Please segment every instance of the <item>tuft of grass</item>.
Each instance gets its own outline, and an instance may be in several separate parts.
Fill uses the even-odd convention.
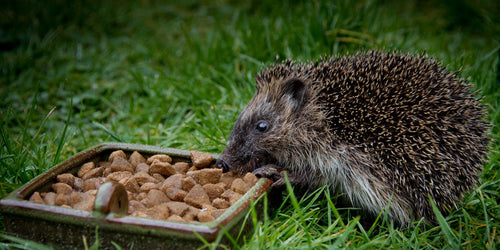
[[[52,1],[48,3],[30,0],[4,2],[0,11],[0,198],[55,164],[84,149],[105,141],[118,141],[206,151],[217,153],[223,149],[233,123],[255,90],[253,76],[261,68],[283,59],[313,60],[325,55],[341,55],[367,49],[398,50],[415,53],[426,52],[470,80],[488,112],[488,119],[492,124],[490,154],[481,176],[481,184],[435,226],[418,221],[408,228],[397,228],[380,215],[376,223],[366,226],[366,218],[357,215],[355,209],[342,207],[327,190],[320,189],[303,197],[296,196],[289,187],[282,205],[259,221],[250,214],[256,230],[231,248],[412,248],[500,248],[499,226],[500,110],[499,106],[500,94],[500,4],[494,0],[468,1],[402,1],[386,0],[328,1],[324,0],[304,1],[286,0],[277,5],[272,1],[207,1],[199,0],[171,2],[153,1]],[[21,241],[3,237],[1,248],[18,247]]]

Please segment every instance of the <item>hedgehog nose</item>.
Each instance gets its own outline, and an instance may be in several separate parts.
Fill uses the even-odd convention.
[[[221,168],[222,169],[224,173],[229,171],[229,166],[222,158],[218,158],[216,162],[216,166],[217,168]]]

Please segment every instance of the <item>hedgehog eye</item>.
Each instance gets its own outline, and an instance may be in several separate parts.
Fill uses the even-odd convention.
[[[260,132],[265,132],[267,131],[269,126],[268,127],[268,123],[264,121],[261,121],[257,123],[256,130]]]

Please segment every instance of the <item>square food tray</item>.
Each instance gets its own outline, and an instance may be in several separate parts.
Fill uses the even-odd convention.
[[[205,241],[212,242],[219,238],[224,242],[229,242],[223,231],[227,231],[234,239],[239,234],[248,232],[252,226],[251,219],[245,218],[250,208],[254,203],[258,215],[262,215],[263,205],[262,199],[272,182],[268,179],[262,178],[241,198],[214,221],[205,223],[186,223],[152,219],[130,216],[120,216],[113,213],[105,214],[95,210],[91,212],[87,211],[35,203],[27,200],[36,191],[47,191],[55,181],[57,175],[64,173],[76,173],[81,165],[90,161],[106,161],[110,153],[116,150],[122,150],[129,156],[133,151],[137,151],[146,157],[155,154],[167,154],[172,157],[174,161],[190,162],[190,151],[175,149],[133,144],[113,143],[106,143],[84,151],[48,170],[14,191],[0,201],[0,211],[3,216],[5,233],[11,235],[58,247],[73,247],[80,248],[84,246],[84,236],[88,245],[94,243],[97,234],[101,248],[113,248],[112,241],[124,248],[145,249],[186,249],[198,247],[203,244],[202,237]]]

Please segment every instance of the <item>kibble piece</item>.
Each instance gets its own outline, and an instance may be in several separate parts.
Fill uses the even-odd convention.
[[[103,167],[105,169],[111,167],[111,162],[106,161],[104,162],[99,162],[97,165],[97,167]]]
[[[183,217],[183,219],[190,222],[195,221],[195,219],[197,215],[200,211],[200,209],[188,205],[188,209]]]
[[[140,193],[136,195],[136,200],[140,201],[145,199],[147,197],[147,193],[143,192]]]
[[[203,204],[201,210],[203,211],[207,210],[212,211],[214,209],[216,209],[210,204]]]
[[[151,215],[149,216],[155,219],[164,220],[168,218],[169,216],[169,211],[167,206],[164,202],[164,204],[155,205],[155,206],[151,208],[146,210],[146,214]]]
[[[162,192],[158,190],[154,189],[151,189],[147,194],[147,198],[146,196],[147,201],[146,205],[149,207],[155,206],[165,202],[169,201],[168,197]]]
[[[71,194],[71,193],[73,190],[73,188],[69,185],[65,183],[56,183],[52,185],[52,188],[56,193],[61,194],[68,195],[66,194]]]
[[[186,174],[186,172],[187,172],[189,168],[189,164],[186,162],[177,162],[173,165],[176,171],[176,173],[181,174]]]
[[[69,205],[69,198],[67,194],[61,193],[57,193],[56,198],[56,205],[60,206],[65,205]]]
[[[145,163],[146,161],[146,160],[139,152],[135,151],[130,155],[129,160],[129,161],[134,167],[138,167],[136,166],[141,163]]]
[[[254,186],[258,181],[258,177],[257,177],[252,173],[250,172],[244,175],[243,179],[247,184],[249,184],[250,187]]]
[[[111,166],[106,166],[108,167],[104,167],[103,176],[107,176],[111,174],[112,172],[113,174],[113,168],[112,170]],[[122,172],[121,170],[120,172]]]
[[[203,188],[200,184],[197,184],[191,189],[184,199],[185,202],[191,205],[196,207],[201,208],[203,204],[211,204],[210,200],[208,196]]]
[[[182,201],[185,197],[187,194],[187,192],[183,190],[178,188],[170,187],[171,188],[167,188],[166,193],[167,197],[174,201]]]
[[[140,187],[135,178],[136,177],[128,177],[130,178],[125,178],[119,181],[122,185],[123,184],[126,190],[131,192],[135,193],[139,192]]]
[[[158,189],[158,184],[150,182],[146,183],[144,183],[140,188],[140,192],[146,192],[146,193],[152,190],[153,189]]]
[[[158,181],[153,177],[148,174],[149,173],[143,172],[142,171],[135,174],[134,177],[139,185],[144,185],[142,184],[150,182],[154,183],[157,183]]]
[[[83,186],[84,182],[83,179],[76,177],[75,176],[74,186],[73,186],[76,191],[83,191],[84,189],[84,184]]]
[[[163,175],[156,173],[155,173],[151,175],[153,176],[152,177],[156,179],[156,181],[157,179],[159,183],[161,183],[165,180],[165,176],[164,178]]]
[[[127,195],[128,201],[136,200],[136,193],[131,192],[127,190],[126,193],[127,191]]]
[[[183,175],[177,174],[170,176],[161,184],[160,189],[161,191],[166,192],[167,189],[171,187],[178,188],[182,188],[182,181]]]
[[[99,190],[93,189],[95,190],[91,190],[84,192],[84,194],[94,196],[94,198],[97,194],[97,191]]]
[[[169,208],[170,213],[173,214],[181,216],[184,216],[185,214],[189,209],[189,205],[183,202],[173,201],[166,203],[168,208]]]
[[[83,190],[86,192],[90,190],[97,190],[103,182],[101,179],[97,178],[89,178],[91,179],[84,180],[84,186]]]
[[[218,182],[220,183],[214,184],[225,190],[226,188],[226,184],[222,182]]]
[[[123,179],[128,178],[132,176],[132,173],[128,171],[118,171],[116,172],[110,173],[106,178],[107,181],[114,181],[118,182]]]
[[[224,189],[220,187],[220,186],[216,184],[209,183],[204,185],[203,186],[203,187],[208,196],[209,196],[210,200],[220,197],[220,196],[224,191]]]
[[[165,176],[170,176],[176,174],[175,168],[169,163],[167,162],[162,162],[158,160],[154,160],[149,169],[149,174],[150,174],[158,173]]]
[[[229,189],[225,191],[221,194],[221,198],[222,198],[228,201],[232,205],[238,200],[242,197],[242,195],[234,191]]]
[[[95,168],[88,171],[81,177],[83,180],[87,180],[91,178],[94,178],[103,176],[103,174],[104,168],[102,167],[97,167],[99,168]]]
[[[132,173],[134,172],[134,168],[132,164],[130,162],[123,158],[115,158],[112,163],[111,166],[111,168],[114,172],[119,171],[128,171]]]
[[[145,211],[147,209],[145,205],[142,203],[136,200],[130,200],[129,203],[128,213],[131,214],[134,212],[141,211]]]
[[[212,216],[215,218],[217,218],[223,214],[226,210],[227,209],[213,209],[211,212]]]
[[[137,211],[135,212],[131,215],[138,217],[146,218],[150,217],[147,213],[146,215],[146,211]]]
[[[220,182],[225,183],[227,188],[230,188],[232,183],[236,177],[235,177],[233,172],[226,172],[221,174]]]
[[[186,222],[183,218],[178,215],[176,215],[174,214],[167,218],[167,220],[175,222]]]
[[[216,219],[212,216],[211,211],[205,210],[207,211],[200,211],[197,216],[198,220],[201,222],[209,222],[214,220]]]
[[[220,198],[215,198],[212,203],[212,206],[219,209],[225,209],[229,207],[230,207],[231,204],[227,200]]]
[[[215,184],[219,182],[222,174],[222,169],[211,168],[207,168],[205,169],[199,170],[198,180],[201,185],[204,185],[208,183],[212,183]]]
[[[45,203],[45,204],[50,205],[55,205],[56,203],[56,193],[52,192],[47,192],[49,193],[45,193],[44,197],[43,195],[43,199]]]
[[[172,158],[169,156],[165,154],[157,154],[152,156],[147,159],[147,164],[151,164],[156,160],[163,162],[172,163]]]
[[[80,167],[80,168],[77,174],[77,176],[81,178],[89,171],[95,168],[95,163],[93,162],[88,162],[84,164]]]
[[[192,151],[190,152],[191,156],[191,160],[192,160],[194,166],[199,169],[209,167],[213,160],[213,158],[210,154],[203,152],[196,151]]]
[[[196,185],[196,183],[192,177],[184,177],[186,178],[182,178],[182,189],[186,191],[190,191],[192,187]]]
[[[139,163],[136,167],[135,172],[137,173],[142,171],[147,172],[149,171],[149,165],[145,163]]]
[[[74,205],[75,204],[76,204],[82,201],[83,199],[84,194],[80,192],[74,191],[70,194],[69,201],[69,203]]]
[[[113,162],[118,158],[125,159],[126,161],[127,157],[123,150],[117,150],[113,152],[112,152],[109,157],[108,160],[109,162]]]
[[[236,178],[231,185],[231,190],[232,190],[240,194],[244,194],[249,190],[250,186],[244,181],[240,178]]]
[[[74,210],[75,209],[79,209],[88,211],[92,211],[94,206],[95,200],[95,194],[93,195],[90,193],[84,193],[83,197],[81,201],[73,205]]]
[[[63,173],[65,174],[61,174],[56,177],[57,181],[61,183],[65,183],[72,187],[74,186],[75,178],[75,176],[73,174],[69,173]]]
[[[29,200],[31,202],[39,203],[43,204],[45,203],[39,192],[34,192],[31,196]]]

